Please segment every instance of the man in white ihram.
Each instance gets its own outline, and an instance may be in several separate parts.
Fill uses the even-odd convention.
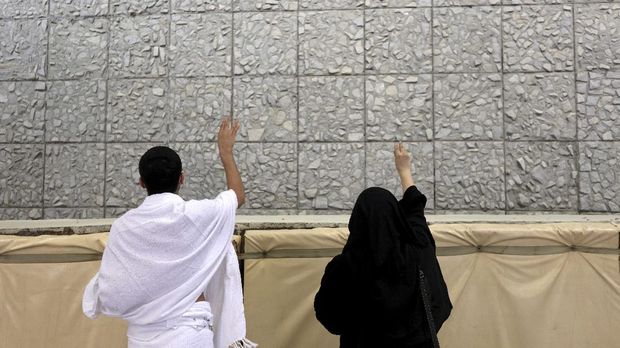
[[[253,343],[245,339],[246,329],[239,266],[231,241],[234,228],[236,209],[245,202],[243,184],[233,156],[233,147],[240,124],[225,119],[221,124],[218,135],[219,154],[225,171],[229,190],[221,193],[214,199],[184,201],[177,193],[184,180],[181,161],[176,152],[164,146],[153,147],[140,158],[140,184],[149,194],[140,206],[127,212],[113,223],[99,271],[86,286],[83,299],[83,311],[91,319],[101,314],[128,320],[128,347],[133,348],[194,348],[256,347]]]

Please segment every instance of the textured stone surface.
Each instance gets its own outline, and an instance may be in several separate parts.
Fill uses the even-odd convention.
[[[107,65],[107,52],[109,23],[107,19],[102,18],[72,19],[65,18],[52,20],[50,27],[49,50],[49,76],[54,79],[69,78],[90,78],[105,77]]]
[[[0,208],[0,220],[32,220],[41,219],[43,216],[43,212],[42,208]]]
[[[434,83],[435,103],[435,138],[445,140],[501,140],[503,135],[502,97],[501,74],[450,74],[448,75],[436,75]]]
[[[104,208],[77,208],[73,207],[69,208],[47,208],[47,206],[44,210],[44,218],[47,219],[98,219],[104,217]]]
[[[45,96],[46,84],[43,82],[0,82],[0,142],[24,143],[43,142],[45,111]]]
[[[107,144],[106,159],[106,175],[105,198],[107,207],[135,207],[140,204],[147,195],[146,190],[139,186],[139,159],[148,149],[154,146],[163,144],[145,143],[137,143],[133,144]],[[106,217],[114,216],[117,214],[109,213],[106,209]],[[123,213],[123,210],[118,211]]]
[[[76,80],[74,81],[57,81],[48,83],[46,125],[46,141],[69,141],[73,142],[94,141],[103,142],[105,137],[106,99],[106,82],[102,80]]]
[[[266,143],[264,144],[238,144],[235,149],[236,156],[246,191],[246,204],[243,208],[260,209],[293,209],[297,207],[298,196],[297,191],[297,152],[295,144],[287,143]]]
[[[351,77],[347,76],[329,77],[319,76],[321,77],[305,77],[300,79],[299,86],[300,99],[299,106],[299,141],[364,141],[364,77]]]
[[[620,166],[620,142],[583,142],[579,144],[580,148],[579,160],[580,170],[580,201],[581,209],[588,211],[611,212],[620,212],[620,177],[617,170]]]
[[[505,205],[504,176],[504,154],[502,142],[436,142],[435,147],[435,205],[437,209],[446,210],[472,210],[481,211],[504,209]]]
[[[45,184],[44,203],[46,207],[102,206],[103,206],[105,154],[105,145],[100,143],[92,143],[88,144],[53,144],[47,145],[45,152]]]
[[[0,80],[19,79],[38,79],[46,76],[46,42],[47,36],[46,32],[48,23],[46,19],[37,19],[35,20],[4,20],[0,21],[0,60]]]
[[[576,138],[576,117],[574,77],[573,73],[539,73],[535,74],[504,74],[504,90],[506,133],[507,138],[511,140],[521,139],[534,140],[564,140]]]
[[[298,7],[298,0],[232,0],[233,5],[233,9],[237,11],[244,11],[267,10],[296,10]]]
[[[366,146],[366,187],[379,186],[389,190],[399,199],[402,197],[403,193],[400,181],[395,167],[393,151],[393,143],[368,143]],[[413,143],[403,143],[410,153],[412,160],[412,172],[415,184],[419,189],[427,198],[426,211],[432,211],[434,207],[434,177],[433,154],[433,144],[429,142],[421,142]]]
[[[231,111],[231,100],[232,86],[230,78],[213,77],[204,79],[192,79],[180,78],[171,80],[170,88],[172,96],[174,110],[170,119],[169,135],[171,141],[215,141],[221,119],[229,115]]]
[[[434,10],[433,18],[434,52],[434,66],[436,72],[474,72],[479,71],[496,72],[501,70],[501,35],[500,31],[501,23],[501,8],[484,6],[472,8],[459,7],[449,8],[438,8]]]
[[[50,12],[52,15],[75,16],[99,16],[108,14],[108,4],[109,0],[51,0],[50,7]]]
[[[172,63],[171,74],[178,77],[191,76],[198,76],[229,75],[231,70],[232,36],[231,30],[232,14],[200,14],[178,15],[172,16],[171,42],[171,57]]]
[[[569,4],[573,2],[573,0],[502,0],[504,4],[508,5],[515,4],[513,5],[528,4],[535,4],[533,5],[542,4]],[[575,0],[575,2],[584,1],[592,1],[590,0]],[[616,0],[605,0],[608,1],[618,1]]]
[[[0,3],[0,18],[31,18],[43,16],[47,14],[48,0],[2,0]]]
[[[169,0],[109,0],[111,10],[113,14],[128,14],[134,16],[134,15],[168,13],[169,11]]]
[[[183,166],[183,171],[185,175],[185,182],[178,193],[185,199],[213,199],[221,192],[227,189],[223,167],[220,161],[216,143],[210,142],[208,143],[171,143],[170,147],[179,153]]]
[[[396,140],[407,141],[432,139],[432,79],[430,75],[393,76],[369,76],[366,83],[367,131],[367,140]]]
[[[366,12],[366,68],[368,72],[389,73],[429,73],[432,69],[431,24],[431,9],[383,9],[381,10],[370,10]]]
[[[110,81],[109,85],[107,129],[107,140],[114,142],[143,141],[166,141],[166,129],[167,119],[170,112],[170,101],[167,95],[168,85],[166,81],[162,80],[150,79],[146,80],[122,80]]]
[[[532,142],[510,142],[506,144],[507,208],[511,210],[558,210],[562,209],[577,210],[577,186],[576,151],[574,143],[546,142],[542,143]]]
[[[326,143],[318,144],[300,144],[299,155],[299,209],[334,210],[351,209],[358,195],[364,188],[364,144],[360,143],[345,144],[341,143]]]
[[[584,72],[577,75],[577,95],[578,127],[578,135],[579,139],[592,140],[620,140],[620,71],[599,72]]]
[[[231,8],[231,0],[172,0],[171,3],[173,13],[189,12],[190,13],[198,12],[219,11],[229,11]]]
[[[364,68],[363,58],[364,54],[364,20],[362,11],[330,11],[312,12],[299,12],[299,65],[300,73],[313,75],[318,74],[358,74],[363,72]]]
[[[393,7],[414,7],[427,6],[431,6],[432,0],[366,0],[365,2],[367,8],[372,8]]]
[[[434,0],[434,6],[461,6],[482,5],[496,5],[501,3],[501,0]]]
[[[577,64],[578,68],[590,70],[599,69],[607,70],[611,68],[616,70],[620,69],[620,4],[575,4],[575,32]]]
[[[109,50],[109,66],[111,77],[160,76],[166,75],[168,63],[167,58],[169,23],[167,16],[139,16],[137,17],[117,17],[112,20],[111,29],[111,40]]]
[[[297,121],[297,98],[296,87],[297,83],[295,78],[271,76],[269,77],[249,77],[235,78],[234,85],[234,118],[241,122],[240,139],[252,141],[296,141]]]
[[[299,0],[299,7],[302,9],[350,9],[361,8],[364,4],[364,0],[333,0],[329,1],[319,0]]]
[[[292,12],[253,12],[235,14],[235,74],[295,74],[297,63],[297,15]]]
[[[570,6],[553,5],[554,6],[521,6],[504,8],[503,16],[504,70],[512,72],[517,71],[564,71],[573,69],[574,47],[572,39],[573,31],[572,20],[572,10]]]
[[[22,144],[16,145],[6,145],[0,145],[0,206],[5,207],[31,207],[40,206],[42,202],[43,188],[43,145]]]

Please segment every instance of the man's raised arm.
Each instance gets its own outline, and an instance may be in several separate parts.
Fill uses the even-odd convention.
[[[240,126],[238,121],[232,122],[229,118],[225,118],[222,122],[218,134],[218,147],[220,158],[224,168],[228,188],[233,190],[237,197],[238,207],[242,206],[245,202],[245,196],[244,189],[241,177],[234,159],[233,148],[238,130],[239,130]]]

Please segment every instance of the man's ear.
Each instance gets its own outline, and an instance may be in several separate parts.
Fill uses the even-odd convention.
[[[185,177],[183,171],[180,175],[179,180],[179,187],[183,185],[185,181]]]
[[[146,189],[146,187],[144,183],[144,179],[143,181],[142,177],[140,177],[139,182],[140,187],[141,187],[145,189]]]

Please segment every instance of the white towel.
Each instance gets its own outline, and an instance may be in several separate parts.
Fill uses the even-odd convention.
[[[108,316],[124,318],[131,325],[174,325],[203,292],[212,308],[214,324],[214,348],[224,348],[245,337],[245,322],[240,275],[236,254],[231,244],[237,200],[233,190],[223,192],[214,200],[186,201],[171,192],[148,196],[139,207],[128,212],[114,222],[103,257],[100,270],[86,287],[83,299],[83,310],[88,317],[94,318],[100,313]]]

